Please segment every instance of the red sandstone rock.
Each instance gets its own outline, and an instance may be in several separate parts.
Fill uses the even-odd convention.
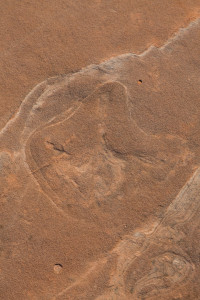
[[[79,34],[90,26],[88,19],[72,20],[74,16],[87,11],[90,15],[96,9],[97,15],[105,21],[103,33],[92,27],[89,35],[94,44],[86,55],[80,48],[77,61],[71,56],[73,66],[84,66],[90,62],[94,63],[82,69],[47,79],[28,92],[27,87],[52,74],[47,71],[56,66],[59,74],[63,73],[65,54],[61,58],[57,48],[51,51],[56,57],[52,66],[48,61],[43,75],[38,73],[38,66],[42,59],[38,51],[29,61],[35,69],[35,76],[31,71],[20,89],[17,85],[25,73],[19,68],[15,69],[15,86],[11,85],[9,75],[4,81],[8,106],[2,101],[2,126],[0,137],[1,253],[1,299],[17,299],[96,299],[101,300],[122,299],[199,299],[200,291],[199,245],[200,183],[200,137],[199,133],[200,93],[199,85],[200,71],[200,22],[198,18],[198,2],[170,6],[165,3],[154,10],[156,3],[148,6],[151,12],[147,13],[144,0],[135,10],[128,0],[119,5],[119,12],[116,12],[117,2],[110,5],[97,0],[83,8],[83,2],[65,3],[59,1],[58,8],[63,19],[65,4],[73,14],[69,22]],[[55,22],[55,33],[51,28],[50,41],[56,36],[60,38],[68,28],[57,18],[58,14],[51,0],[47,8],[51,13],[51,18],[42,10],[38,18],[44,17],[44,29],[48,19]],[[156,16],[162,16],[167,10],[177,17],[178,26],[169,18],[158,28]],[[84,43],[84,38],[70,40],[71,33],[66,36],[71,51]],[[14,115],[7,121],[6,112],[11,106],[15,109],[25,91],[27,95]],[[12,54],[14,45],[3,54],[2,63],[17,59]],[[121,22],[105,23],[112,10],[117,14]],[[31,49],[35,49],[33,37],[27,36],[20,42],[20,46],[29,41]],[[139,35],[133,44],[130,37],[125,45],[120,38],[131,34]],[[119,29],[122,23],[125,27],[124,33],[111,35],[115,28]],[[23,6],[16,7],[13,0],[10,8],[23,11],[22,16],[26,19]],[[145,12],[148,16],[149,30],[143,24]],[[50,42],[43,49],[49,60]],[[96,34],[102,40],[98,46],[92,36]],[[156,43],[151,41],[156,39],[160,27],[161,33]],[[188,13],[178,17],[178,10]],[[99,59],[108,59],[104,62],[93,64]],[[23,60],[23,50],[19,51],[18,56]],[[100,26],[98,17],[93,26]],[[137,26],[132,29],[131,22],[137,22]],[[160,47],[152,46],[145,50],[150,43]],[[35,24],[33,15],[30,24]],[[132,54],[132,49],[141,54]],[[10,100],[16,93],[17,99]],[[169,38],[176,28],[176,34]],[[83,23],[86,27],[78,29]],[[28,16],[33,8],[31,4]],[[9,66],[14,73],[14,66]],[[10,86],[9,94],[6,83]],[[126,22],[127,13],[130,19]],[[96,50],[91,57],[92,49]],[[63,32],[59,34],[62,25]],[[9,54],[11,58],[4,58]]]

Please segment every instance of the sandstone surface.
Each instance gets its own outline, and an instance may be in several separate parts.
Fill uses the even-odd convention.
[[[200,299],[200,98],[200,1],[162,1],[116,1],[58,1],[56,6],[54,1],[30,3],[24,0],[18,6],[16,0],[4,3],[6,14],[1,17],[5,34],[2,38],[1,73],[0,165],[1,235],[0,299],[5,300],[95,299],[99,300],[152,299]],[[12,18],[17,12],[16,25]],[[45,31],[49,38],[42,37]],[[30,27],[23,29],[23,23]]]

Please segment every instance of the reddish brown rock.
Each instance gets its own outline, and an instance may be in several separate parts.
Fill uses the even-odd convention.
[[[56,0],[31,1],[27,0],[9,0],[3,1],[0,14],[0,66],[1,70],[0,77],[0,99],[1,103],[0,112],[1,116],[0,123],[1,129],[14,114],[23,99],[34,86],[49,77],[76,71],[92,63],[98,63],[117,55],[127,53],[141,53],[151,45],[160,46],[182,27],[186,27],[190,22],[200,16],[200,7],[199,0],[181,0],[177,1],[171,0],[126,0],[121,1],[115,0],[110,1],[104,0],[74,0]]]
[[[147,8],[135,2],[142,9],[131,14],[131,22],[136,22],[147,35],[142,38],[135,28],[132,33],[139,35],[134,50],[139,52],[151,44],[156,44],[138,55],[131,53],[132,48],[117,43],[110,33],[119,24],[105,25],[106,31],[100,34],[102,44],[106,44],[105,51],[97,44],[92,47],[99,53],[91,57],[91,62],[127,51],[99,64],[93,64],[78,71],[50,78],[37,85],[24,99],[19,109],[9,121],[5,123],[5,113],[9,106],[2,105],[2,124],[6,123],[0,133],[0,144],[1,250],[1,299],[63,299],[120,299],[198,299],[200,292],[199,239],[200,229],[199,224],[200,204],[199,200],[200,184],[199,166],[200,162],[200,137],[199,133],[200,93],[199,85],[200,71],[200,21],[192,19],[198,16],[198,2],[189,4],[157,7],[164,14],[164,7],[177,16],[177,26],[167,19],[157,42],[153,29],[157,21],[153,4],[149,6],[152,10],[149,20],[149,32],[140,23]],[[28,85],[21,88],[11,88],[12,93],[18,92],[18,97],[23,94],[28,86],[44,76],[29,72],[31,80],[27,79]],[[126,14],[122,11],[130,6],[129,1],[120,4],[122,23],[127,25],[126,35],[131,33],[131,24],[124,21]],[[115,2],[110,8],[101,1],[95,1],[93,6],[101,11],[105,5],[105,11],[115,10]],[[89,61],[80,50],[77,66],[83,66]],[[57,47],[55,51],[58,61],[54,61],[59,73],[63,73]],[[68,6],[77,14],[86,10],[72,3]],[[30,60],[37,71],[39,52]],[[169,39],[169,35],[180,26],[180,22],[186,26]],[[178,9],[186,9],[188,13],[178,17]],[[107,48],[112,42],[120,48],[113,47],[110,53]],[[71,50],[81,44],[83,40],[78,44],[71,42]],[[80,19],[80,24],[88,25],[88,21]],[[17,70],[15,74],[23,74],[22,70]],[[52,9],[50,1],[47,11]],[[51,14],[57,16],[57,12],[53,10]],[[24,38],[24,42],[33,40]],[[52,31],[49,36],[55,37]]]

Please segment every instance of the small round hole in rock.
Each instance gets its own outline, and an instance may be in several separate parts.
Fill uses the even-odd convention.
[[[140,79],[139,81],[138,79],[138,84],[142,84],[143,81]]]
[[[55,264],[54,267],[54,273],[58,274],[62,272],[63,267],[62,264]]]

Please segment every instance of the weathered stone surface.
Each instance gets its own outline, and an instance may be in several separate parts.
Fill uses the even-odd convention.
[[[1,103],[0,110],[0,127],[2,128],[13,115],[26,95],[35,85],[49,77],[76,71],[85,66],[105,60],[117,55],[131,52],[139,54],[151,45],[160,46],[182,27],[186,27],[189,23],[200,16],[200,9],[199,0],[175,0],[121,0],[55,0],[33,0],[9,0],[1,2],[0,22],[0,88],[0,99]]]
[[[16,114],[5,124],[0,133],[0,179],[1,215],[1,277],[2,299],[96,299],[100,300],[147,299],[199,299],[200,291],[200,246],[199,242],[200,232],[200,133],[200,90],[199,86],[200,70],[200,20],[196,19],[157,49],[154,45],[139,55],[129,53],[116,56],[100,64],[90,65],[82,70],[50,78],[37,85],[25,98]]]

